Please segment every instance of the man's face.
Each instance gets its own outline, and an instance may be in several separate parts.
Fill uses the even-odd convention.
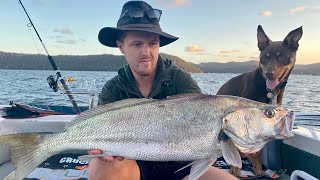
[[[128,31],[124,37],[123,42],[117,41],[118,47],[122,53],[125,57],[131,69],[135,75],[145,76],[149,76],[155,74],[157,64],[158,60],[159,46],[159,35],[152,33],[136,31]]]

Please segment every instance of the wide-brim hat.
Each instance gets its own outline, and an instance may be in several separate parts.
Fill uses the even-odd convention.
[[[153,20],[149,18],[147,12],[153,9],[149,4],[143,1],[129,1],[123,5],[122,11],[119,19],[117,23],[117,27],[105,27],[100,30],[98,37],[100,43],[106,46],[111,47],[117,47],[116,41],[117,41],[119,37],[119,33],[125,31],[140,31],[154,33],[159,35],[160,42],[160,46],[164,46],[173,42],[179,38],[162,31],[158,20]],[[143,10],[144,14],[142,18],[138,20],[130,16],[130,11],[133,9],[139,9]]]

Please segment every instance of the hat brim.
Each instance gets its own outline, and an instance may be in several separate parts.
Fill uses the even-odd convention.
[[[111,47],[117,47],[117,46],[116,42],[118,37],[118,33],[122,31],[140,31],[154,33],[159,35],[160,43],[160,47],[167,45],[175,41],[180,38],[171,35],[160,30],[156,28],[139,28],[131,27],[121,28],[105,27],[100,30],[98,37],[100,43],[106,46]]]

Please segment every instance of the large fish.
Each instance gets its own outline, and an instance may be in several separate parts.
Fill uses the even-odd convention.
[[[241,168],[241,160],[238,150],[245,153],[252,153],[258,151],[269,141],[273,139],[285,139],[293,136],[292,130],[294,115],[281,107],[257,102],[238,97],[195,94],[172,96],[165,100],[143,99],[131,99],[119,101],[114,103],[96,107],[85,112],[76,117],[66,128],[63,132],[44,134],[19,134],[0,136],[0,143],[10,144],[11,150],[11,159],[15,167],[15,179],[20,180],[30,173],[35,167],[49,157],[66,150],[78,150],[101,149],[105,155],[121,156],[129,159],[157,161],[193,161],[189,177],[191,179],[195,179],[202,175],[213,163],[222,154],[228,163]],[[92,159],[93,155],[86,155],[78,158],[84,160]]]

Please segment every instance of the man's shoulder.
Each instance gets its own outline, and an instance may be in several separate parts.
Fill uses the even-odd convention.
[[[191,74],[178,66],[172,63],[172,62],[170,59],[166,58],[163,63],[168,65],[163,69],[166,69],[167,73],[165,73],[166,75],[170,77],[172,81],[172,85],[171,87],[175,89],[175,94],[190,93],[201,93],[201,90],[198,85],[196,81],[192,78]]]
[[[120,83],[118,79],[119,76],[117,75],[107,81],[104,85],[100,94],[99,95],[99,99],[98,104],[100,105],[110,103],[119,100],[119,85]]]
[[[117,75],[113,77],[107,81],[106,82],[104,86],[109,86],[113,87],[120,82],[119,79],[119,75]]]

